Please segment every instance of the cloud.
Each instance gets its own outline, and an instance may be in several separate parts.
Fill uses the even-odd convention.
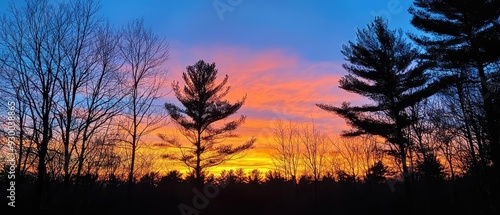
[[[183,84],[181,76],[186,66],[191,65],[203,58],[207,62],[215,62],[221,78],[227,74],[229,78],[228,85],[232,87],[227,97],[228,101],[236,101],[247,95],[246,102],[236,115],[242,114],[247,116],[246,122],[238,130],[242,137],[232,140],[226,140],[231,143],[242,142],[249,139],[253,136],[257,138],[256,148],[249,152],[240,160],[229,162],[219,168],[230,167],[237,168],[241,166],[269,169],[273,167],[266,146],[271,134],[269,130],[273,127],[275,118],[300,122],[309,122],[313,120],[319,128],[330,134],[337,134],[347,127],[342,119],[315,106],[318,103],[338,105],[343,101],[363,101],[361,97],[344,91],[338,87],[338,80],[346,73],[339,62],[312,62],[301,59],[299,55],[287,52],[278,48],[262,50],[256,50],[246,47],[227,46],[190,48],[180,44],[176,44],[171,47],[172,54],[169,63],[169,79],[179,81]],[[168,97],[169,102],[176,100],[172,92]],[[174,129],[170,126],[164,129]]]

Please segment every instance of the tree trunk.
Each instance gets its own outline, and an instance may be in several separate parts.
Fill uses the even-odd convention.
[[[37,178],[36,195],[36,208],[37,210],[41,210],[43,206],[42,202],[44,198],[42,197],[45,193],[45,184],[46,172],[45,157],[46,157],[48,141],[44,138],[42,141],[39,154],[39,161],[37,170],[38,170]]]
[[[405,142],[403,136],[402,130],[400,129],[398,125],[399,120],[398,119],[396,123],[397,125],[397,135],[399,142],[398,144],[399,148],[400,157],[402,165],[403,171],[403,180],[405,188],[407,199],[406,204],[407,202],[407,210],[412,210],[413,200],[413,196],[411,184],[411,175],[408,168],[407,164],[406,153],[406,149]]]
[[[69,150],[69,137],[70,133],[69,126],[67,123],[65,130],[66,128],[65,134],[66,136],[63,143],[64,145],[64,163],[63,167],[64,171],[64,191],[66,195],[69,188],[70,175],[69,170],[70,155]]]
[[[19,153],[17,165],[17,173],[16,171],[17,177],[16,175],[17,180],[22,182],[23,181],[21,177],[23,176],[22,172],[21,165],[23,157],[24,138],[24,118],[23,113],[20,112],[19,117]],[[21,106],[20,107],[21,109]]]
[[[81,180],[81,174],[83,169],[85,150],[86,152],[86,147],[85,145],[88,139],[88,138],[85,134],[84,137],[82,139],[82,146],[80,155],[78,155],[78,163],[76,175],[76,178],[74,186],[74,191],[76,192],[78,187]],[[86,133],[86,130],[83,132]]]
[[[195,170],[196,180],[195,178],[196,187],[201,191],[203,188],[204,181],[202,177],[201,160],[201,155],[202,151],[201,146],[201,135],[202,133],[201,128],[198,128],[197,135],[197,139],[196,150],[197,148],[196,155],[196,166]]]
[[[475,170],[477,166],[477,160],[475,151],[474,146],[472,135],[470,128],[469,122],[469,118],[465,104],[465,101],[463,92],[463,88],[462,84],[457,82],[456,86],[457,88],[457,92],[459,100],[460,106],[461,107],[464,120],[464,123],[466,131],[465,135],[469,144],[472,161],[473,177],[477,176],[476,175]]]
[[[43,116],[42,123],[43,127],[42,134],[42,140],[40,146],[39,152],[39,156],[37,180],[36,193],[36,210],[42,210],[45,206],[43,203],[44,197],[46,190],[45,191],[47,173],[46,170],[46,165],[45,161],[48,149],[48,145],[50,138],[50,125],[49,111],[45,110],[47,111]],[[49,96],[45,93],[44,97],[46,98]],[[44,103],[48,103],[46,99],[45,99]]]
[[[139,126],[137,122],[138,114],[137,108],[138,102],[137,104],[137,99],[138,93],[137,95],[138,86],[137,81],[136,81],[133,87],[133,92],[132,96],[133,102],[132,101],[133,107],[133,122],[132,127],[133,125],[131,147],[132,147],[131,158],[131,162],[128,179],[129,190],[129,194],[131,193],[134,180],[135,157],[135,156],[137,144],[137,132],[138,126]]]
[[[134,181],[134,171],[135,165],[136,147],[136,139],[135,134],[132,141],[132,143],[131,162],[128,179],[129,188],[130,190],[133,185]]]
[[[412,193],[410,179],[411,178],[408,167],[406,163],[407,162],[406,157],[405,147],[404,146],[400,146],[400,156],[402,164],[405,189],[406,192],[408,197],[410,197]]]
[[[483,63],[477,60],[478,77],[479,75],[481,86],[481,92],[484,105],[487,127],[487,133],[489,136],[491,151],[490,155],[493,162],[497,180],[500,175],[500,162],[499,158],[500,142],[499,137],[497,131],[497,124],[496,122],[497,118],[495,112],[499,110],[493,110],[493,103],[492,98],[493,96],[489,89]],[[490,188],[489,183],[487,178],[485,176],[485,183],[488,188],[486,188],[486,192],[488,197],[489,204],[491,212],[495,213],[496,209],[495,205]]]

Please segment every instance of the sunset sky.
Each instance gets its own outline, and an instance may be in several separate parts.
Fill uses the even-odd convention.
[[[237,112],[247,116],[247,121],[238,131],[242,136],[238,140],[244,141],[252,136],[257,137],[256,147],[247,153],[244,158],[227,163],[221,167],[267,170],[273,166],[266,150],[270,132],[276,118],[301,122],[308,122],[312,120],[328,134],[336,135],[346,128],[344,120],[315,106],[316,102],[338,105],[343,101],[364,102],[362,98],[356,95],[347,93],[338,88],[338,79],[347,73],[341,66],[344,62],[340,51],[342,44],[355,39],[356,28],[364,28],[377,14],[388,19],[390,28],[401,28],[411,32],[410,17],[407,11],[411,1],[393,0],[367,1],[361,0],[288,1],[246,0],[146,0],[141,1],[129,0],[107,0],[102,2],[101,12],[111,25],[119,27],[134,19],[143,18],[146,26],[152,28],[154,32],[166,38],[170,46],[170,60],[164,65],[168,72],[168,81],[179,80],[186,67],[201,59],[207,62],[215,62],[219,70],[219,77],[229,74],[229,84],[232,88],[228,96],[229,101],[235,101],[247,94],[246,104]],[[176,101],[175,96],[171,93],[160,103]],[[4,12],[8,1],[1,1],[0,6]],[[173,128],[168,127],[159,132],[169,132]],[[164,91],[170,91],[169,85]],[[179,169],[171,166],[167,169]]]

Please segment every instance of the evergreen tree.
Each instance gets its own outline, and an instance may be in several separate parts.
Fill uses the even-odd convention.
[[[234,132],[240,125],[244,123],[245,116],[241,116],[236,120],[225,122],[223,120],[236,113],[243,105],[246,97],[232,104],[228,101],[223,99],[229,91],[230,87],[225,86],[228,80],[228,75],[220,83],[216,85],[217,71],[215,63],[209,64],[201,60],[192,66],[188,66],[182,77],[186,85],[182,89],[176,81],[171,84],[177,98],[184,107],[179,107],[172,103],[166,103],[165,107],[173,121],[189,142],[189,146],[184,145],[175,137],[171,138],[164,135],[159,136],[170,145],[180,149],[180,153],[175,155],[170,155],[175,159],[179,160],[194,171],[194,175],[199,186],[203,183],[203,173],[207,168],[219,165],[239,154],[253,147],[255,141],[255,137],[238,146],[223,143],[224,139],[237,136]]]
[[[494,163],[498,175],[500,175],[500,95],[499,81],[500,71],[497,66],[500,59],[500,17],[500,3],[495,0],[416,0],[409,11],[413,16],[411,23],[418,29],[433,36],[413,36],[412,39],[426,50],[426,58],[437,63],[441,69],[460,69],[465,74],[460,74],[461,81],[465,83],[478,83],[483,103],[479,105],[484,112],[485,129],[487,133],[490,147],[491,159]],[[488,157],[480,154],[483,160]],[[476,116],[475,121],[480,121]]]
[[[340,79],[340,88],[350,92],[357,93],[370,99],[375,103],[358,106],[354,106],[347,102],[343,103],[341,107],[337,107],[325,104],[316,104],[322,109],[336,114],[344,118],[353,129],[348,131],[344,131],[343,136],[359,136],[365,134],[379,135],[395,146],[395,150],[392,155],[396,156],[402,164],[405,185],[408,196],[411,193],[406,153],[408,148],[409,142],[403,131],[417,120],[406,114],[405,109],[437,92],[439,84],[435,83],[430,84],[430,77],[424,72],[431,65],[419,62],[419,52],[403,38],[402,30],[389,30],[385,21],[377,17],[366,29],[358,30],[356,43],[351,41],[342,47],[342,53],[350,63],[342,66],[350,73]]]
[[[382,162],[383,161],[378,161],[378,162],[369,168],[367,173],[366,176],[366,182],[371,183],[375,183],[375,184],[384,182],[386,178],[386,174],[388,173],[387,165],[386,167]]]
[[[444,180],[445,176],[444,169],[443,165],[440,163],[435,155],[431,153],[426,155],[422,162],[418,163],[417,167],[418,173],[423,179],[430,183],[433,183],[438,182]]]

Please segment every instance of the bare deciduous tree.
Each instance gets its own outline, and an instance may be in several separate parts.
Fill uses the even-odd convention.
[[[137,20],[130,23],[122,33],[120,45],[119,44],[121,56],[125,62],[122,69],[125,76],[124,82],[125,88],[130,90],[128,93],[128,98],[124,118],[125,119],[120,125],[126,136],[124,140],[130,146],[130,161],[128,177],[128,183],[133,185],[136,157],[136,153],[140,145],[143,136],[148,134],[162,126],[165,120],[165,116],[161,112],[161,108],[154,103],[165,95],[161,90],[165,83],[166,71],[163,67],[168,58],[168,43],[162,38],[145,28],[142,20]]]
[[[271,155],[273,163],[278,172],[279,171],[282,172],[284,177],[289,180],[296,182],[298,171],[300,164],[301,151],[300,150],[300,136],[298,124],[291,121],[285,122],[280,119],[276,119],[276,126],[272,130],[272,140],[267,144],[271,149]]]
[[[379,161],[384,161],[384,155],[375,137],[370,135],[365,135],[360,137],[340,137],[332,140],[332,149],[330,158],[333,172],[343,172],[355,178],[359,179],[367,174],[369,167],[373,166]]]
[[[46,161],[50,143],[53,137],[54,119],[55,101],[58,90],[56,79],[64,67],[61,67],[63,56],[61,52],[61,39],[64,33],[63,23],[65,22],[62,8],[53,6],[46,1],[27,0],[24,8],[18,8],[14,6],[10,7],[11,17],[4,17],[2,23],[2,54],[1,61],[6,68],[18,74],[17,79],[24,102],[28,106],[29,126],[33,129],[32,140],[36,146],[38,158],[36,200],[35,207],[39,208],[43,205],[42,201],[46,191],[47,170]]]
[[[61,62],[58,66],[62,68],[61,73],[56,77],[57,87],[60,92],[56,95],[61,102],[57,102],[56,115],[56,120],[60,130],[61,140],[64,147],[64,160],[63,162],[65,187],[68,187],[71,174],[70,166],[70,162],[77,143],[80,139],[80,132],[76,132],[82,121],[78,119],[77,112],[82,109],[82,100],[78,98],[82,94],[92,72],[95,62],[91,48],[94,41],[93,34],[99,23],[96,14],[98,10],[98,5],[91,1],[73,1],[75,2],[62,3],[59,5],[60,17],[56,17],[60,23],[58,31],[61,31],[57,41],[59,48],[60,57],[62,58]]]
[[[88,148],[94,148],[98,146],[91,146],[92,143],[101,144],[109,144],[107,143],[98,141],[93,137],[98,133],[114,133],[117,117],[121,112],[124,104],[126,92],[122,85],[123,74],[119,73],[118,50],[118,37],[107,25],[97,28],[94,37],[94,42],[91,50],[94,55],[92,56],[93,62],[93,67],[83,88],[81,103],[81,107],[83,111],[78,112],[78,125],[76,132],[80,135],[79,146],[76,147],[77,160],[76,181],[75,185],[78,185],[85,160],[88,154],[93,151],[88,151]],[[114,142],[116,138],[107,138],[110,142]]]
[[[327,161],[326,155],[327,155],[331,147],[331,142],[327,135],[318,130],[313,121],[310,125],[304,125],[300,128],[299,135],[301,144],[304,146],[303,155],[303,159],[306,171],[312,174],[314,182],[314,190],[315,198],[317,198],[317,184],[324,172]]]

